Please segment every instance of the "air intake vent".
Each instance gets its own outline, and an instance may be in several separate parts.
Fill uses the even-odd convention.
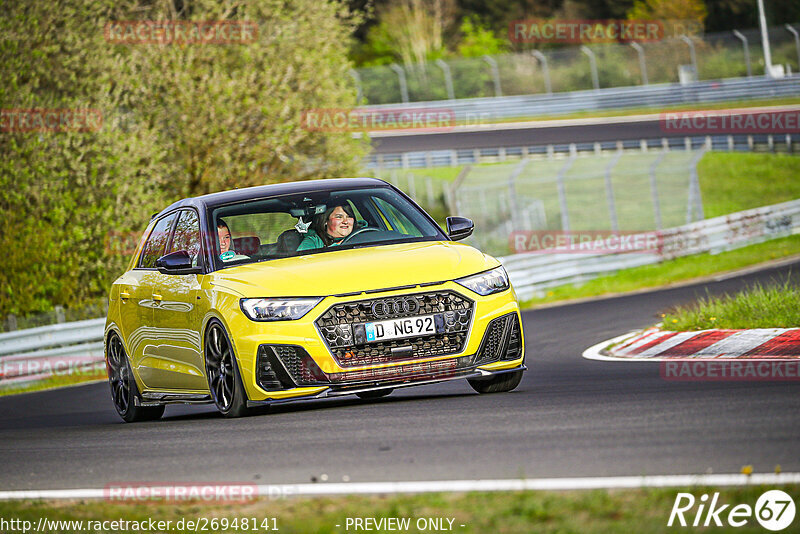
[[[520,327],[517,312],[513,312],[492,320],[488,326],[480,347],[474,358],[474,365],[482,365],[501,360],[512,360],[518,358],[522,350]]]
[[[260,387],[268,391],[293,388],[299,386],[310,385],[328,381],[327,378],[307,352],[301,347],[290,345],[261,345],[258,352],[256,377]]]

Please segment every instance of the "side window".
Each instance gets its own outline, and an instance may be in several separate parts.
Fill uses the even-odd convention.
[[[192,264],[196,267],[201,245],[200,232],[198,214],[193,210],[185,210],[180,212],[180,216],[178,220],[174,231],[174,235],[169,253],[183,250],[187,251],[192,260]]]
[[[178,213],[174,213],[165,217],[158,221],[149,236],[142,253],[138,266],[142,268],[155,268],[156,260],[163,255],[167,244],[171,227]]]

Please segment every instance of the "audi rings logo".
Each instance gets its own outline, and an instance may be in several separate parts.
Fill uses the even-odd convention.
[[[412,314],[417,312],[420,306],[418,301],[414,298],[407,298],[389,299],[376,301],[372,306],[372,312],[376,317],[381,318],[406,314]]]

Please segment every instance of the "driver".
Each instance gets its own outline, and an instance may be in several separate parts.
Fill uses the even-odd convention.
[[[308,250],[339,245],[353,230],[355,219],[353,211],[349,204],[342,204],[328,208],[321,217],[315,217],[312,229],[310,229],[298,247],[296,251]]]

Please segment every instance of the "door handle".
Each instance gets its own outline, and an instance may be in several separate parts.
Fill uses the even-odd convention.
[[[163,298],[162,295],[153,293],[153,299],[154,301],[159,303],[161,302]]]
[[[130,293],[126,291],[122,291],[119,295],[122,300],[126,300],[130,298]]]

